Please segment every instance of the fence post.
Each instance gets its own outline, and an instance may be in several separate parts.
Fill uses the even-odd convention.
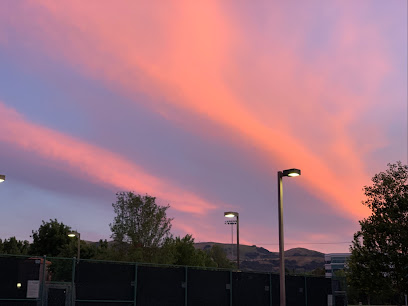
[[[76,263],[76,259],[74,256],[72,259],[72,276],[71,293],[71,305],[74,306],[75,306],[75,277]]]
[[[270,306],[272,306],[272,275],[273,274],[269,273],[269,280],[270,286],[269,284],[270,299]]]
[[[137,304],[137,280],[138,266],[136,262],[135,265],[135,269],[134,286],[134,306],[138,305]]]
[[[230,306],[234,305],[233,304],[233,287],[232,289],[233,285],[232,270],[230,270]]]
[[[304,288],[305,296],[305,306],[307,306],[308,302],[307,304],[307,277],[305,274],[304,278],[305,276],[305,290]]]
[[[42,288],[41,297],[42,295],[41,301],[41,305],[45,306],[46,304],[45,300],[46,296],[45,280],[46,276],[46,255],[44,255],[43,258],[43,263],[42,284]]]
[[[185,306],[189,305],[188,304],[188,268],[189,267],[185,266]]]

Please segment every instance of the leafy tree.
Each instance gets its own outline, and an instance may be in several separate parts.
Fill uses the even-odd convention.
[[[110,248],[108,243],[106,239],[104,240],[100,239],[98,243],[96,248],[96,252],[94,256],[93,255],[93,259],[109,259],[110,257],[109,253],[110,253],[111,248]]]
[[[71,238],[68,237],[68,234],[72,229],[61,222],[60,224],[55,218],[53,221],[51,218],[49,222],[42,221],[42,224],[37,231],[32,231],[32,235],[33,241],[30,248],[30,253],[33,255],[37,255],[58,256],[62,252],[64,248],[68,247]]]
[[[228,259],[225,252],[223,248],[218,245],[214,244],[211,249],[209,253],[210,256],[215,263],[218,268],[234,268],[234,264]]]
[[[112,204],[115,214],[114,223],[110,225],[113,239],[118,242],[126,242],[135,246],[146,247],[161,247],[167,238],[171,236],[170,232],[172,219],[167,217],[166,212],[170,205],[160,206],[155,203],[156,198],[148,195],[143,196],[135,194],[131,192],[122,192],[117,194],[117,202]]]
[[[97,254],[99,250],[99,246],[94,243],[90,243],[86,242],[82,239],[80,242],[80,259],[93,259]],[[65,247],[61,248],[61,251],[58,255],[58,257],[62,257],[69,258],[77,257],[78,247],[78,242],[77,237],[73,237],[75,238],[70,238],[70,240],[68,244],[67,244],[63,246]]]
[[[200,266],[207,267],[217,267],[217,263],[212,259],[208,252],[201,250],[197,249],[196,252],[196,256],[201,259],[198,261],[202,263]]]
[[[112,237],[116,243],[116,247],[122,255],[126,254],[131,259],[137,261],[157,261],[158,250],[162,247],[171,236],[170,232],[172,219],[167,217],[166,212],[170,206],[161,206],[156,203],[156,198],[148,195],[143,196],[135,194],[131,192],[121,192],[116,194],[117,198],[116,203],[112,204],[116,215],[113,223],[109,225],[112,232]]]
[[[202,258],[196,257],[197,253],[194,244],[194,238],[190,235],[186,235],[184,238],[176,237],[174,241],[175,253],[175,257],[174,264],[178,265],[199,266],[203,266],[203,263],[201,261]]]
[[[199,250],[194,247],[194,239],[191,235],[187,234],[184,238],[176,237],[173,241],[173,245],[174,249],[173,254],[174,259],[171,263],[176,265],[199,266],[212,267],[216,267],[216,263],[212,260],[208,253]]]
[[[22,241],[18,240],[14,237],[10,237],[10,238],[3,241],[0,238],[0,254],[7,254],[24,255],[28,254],[30,243],[26,240]]]
[[[376,293],[386,297],[394,294],[398,296],[398,303],[402,303],[402,298],[408,287],[408,166],[398,162],[394,164],[388,164],[388,169],[375,175],[372,179],[372,185],[363,187],[367,199],[362,203],[370,208],[373,214],[359,222],[361,229],[355,234],[350,250],[352,254],[348,263],[348,278],[350,285],[360,289],[361,293],[366,294],[370,303],[370,297]]]

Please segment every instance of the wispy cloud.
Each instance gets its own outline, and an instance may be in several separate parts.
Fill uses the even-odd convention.
[[[172,183],[147,173],[139,166],[115,153],[110,152],[64,134],[29,122],[14,110],[8,107],[0,101],[0,118],[2,118],[2,133],[0,133],[0,142],[17,147],[23,150],[40,156],[57,165],[59,169],[83,177],[97,184],[107,184],[121,190],[133,190],[142,194],[146,193],[156,196],[165,202],[170,202],[173,209],[196,214],[204,214],[215,208],[215,204],[210,204],[204,199],[190,192],[173,185]]]
[[[367,209],[359,204],[362,198],[361,187],[368,183],[371,173],[367,173],[367,164],[363,161],[366,153],[386,145],[386,140],[380,128],[374,126],[361,128],[358,123],[362,114],[369,109],[375,101],[376,89],[390,71],[390,65],[384,42],[375,26],[366,24],[355,15],[345,19],[348,8],[336,2],[336,13],[344,19],[334,20],[327,34],[321,33],[320,50],[307,45],[304,35],[312,30],[312,21],[303,19],[305,31],[279,16],[278,7],[269,7],[271,15],[277,17],[263,20],[264,31],[258,32],[251,21],[227,14],[225,7],[214,1],[193,2],[189,1],[158,5],[154,4],[127,2],[127,7],[106,3],[102,6],[89,2],[67,2],[62,5],[43,0],[40,5],[30,3],[29,8],[37,11],[34,18],[23,5],[15,12],[15,19],[9,21],[29,43],[35,44],[49,55],[66,62],[91,78],[104,82],[110,88],[131,98],[142,92],[152,97],[147,106],[162,114],[169,105],[183,112],[218,124],[221,128],[220,135],[227,132],[254,145],[267,156],[263,162],[271,168],[296,166],[302,169],[303,177],[299,182],[315,195],[323,199],[342,215],[356,219],[367,215]],[[144,188],[160,187],[162,183],[147,173],[136,181]],[[205,127],[185,124],[185,128],[192,132],[205,134]],[[376,135],[369,145],[363,144],[365,135],[371,133]],[[173,113],[165,113],[169,120],[179,120]],[[73,149],[72,156],[63,157],[68,162],[79,153]],[[119,159],[118,166],[127,170],[127,164]],[[108,174],[101,169],[98,180]],[[89,164],[96,168],[97,164],[89,159]],[[201,209],[213,207],[203,203]],[[315,55],[305,59],[304,53]],[[113,184],[118,180],[112,178],[108,183]],[[141,171],[132,165],[133,172]],[[53,149],[42,154],[53,154]],[[87,165],[82,170],[89,172]]]

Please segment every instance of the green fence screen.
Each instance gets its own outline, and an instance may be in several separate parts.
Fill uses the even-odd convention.
[[[30,257],[24,256],[0,255],[0,305],[57,306],[93,306],[97,305],[124,306],[130,305],[167,306],[191,305],[196,306],[215,306],[219,305],[250,306],[256,305],[279,306],[279,275],[268,273],[257,273],[194,267],[157,265],[128,262],[114,262],[91,260],[82,260],[78,261],[74,258]],[[286,275],[287,306],[326,306],[331,289],[330,278]]]

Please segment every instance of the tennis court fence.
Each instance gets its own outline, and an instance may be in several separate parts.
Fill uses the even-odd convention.
[[[37,306],[84,306],[107,305],[111,306],[158,305],[191,305],[195,306],[208,305],[260,305],[279,306],[279,275],[272,273],[258,273],[199,267],[159,265],[130,262],[120,262],[93,260],[86,259],[78,261],[74,258],[39,257],[31,256],[0,255],[0,305]],[[331,280],[321,277],[286,275],[286,286],[287,306],[326,306],[331,292]]]

